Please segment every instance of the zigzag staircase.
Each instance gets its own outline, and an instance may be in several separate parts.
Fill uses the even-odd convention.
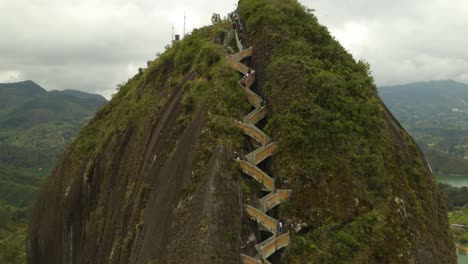
[[[254,207],[249,205],[245,205],[245,209],[248,215],[251,219],[259,224],[260,230],[266,231],[272,234],[269,238],[256,245],[257,252],[257,256],[253,257],[241,254],[242,263],[249,264],[266,263],[270,263],[267,259],[280,249],[288,246],[290,238],[289,231],[281,235],[278,229],[279,220],[272,217],[266,213],[288,199],[291,194],[292,190],[280,190],[275,188],[275,180],[257,166],[259,164],[276,153],[278,150],[278,143],[269,141],[272,139],[255,125],[267,116],[268,110],[262,98],[250,89],[255,81],[255,72],[241,61],[253,55],[253,48],[244,49],[244,45],[239,37],[242,33],[237,30],[243,28],[238,19],[234,19],[234,14],[231,18],[234,29],[228,34],[228,38],[225,43],[229,43],[234,36],[236,39],[236,43],[240,52],[227,56],[227,61],[230,66],[244,75],[249,74],[249,78],[243,78],[239,83],[240,88],[243,90],[249,102],[255,109],[250,113],[244,117],[242,122],[236,121],[239,128],[248,136],[255,140],[260,146],[245,157],[246,160],[237,160],[240,169],[247,175],[251,177],[263,185],[264,189],[270,193],[263,197],[258,201],[259,207]]]

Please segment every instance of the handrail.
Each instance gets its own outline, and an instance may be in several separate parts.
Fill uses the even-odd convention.
[[[258,108],[262,106],[263,104],[263,99],[251,90],[246,88],[239,82],[239,84],[241,88],[244,92],[249,103],[256,108]]]
[[[243,122],[246,123],[254,125],[256,124],[264,118],[266,117],[268,110],[267,106],[261,106],[257,108],[256,108],[246,116],[243,118]]]
[[[266,145],[265,145],[246,155],[246,159],[250,162],[256,165],[273,155],[279,150],[279,147],[277,142],[273,142]]]
[[[276,191],[269,194],[263,197],[259,200],[259,203],[261,207],[263,212],[266,212],[270,210],[283,202],[284,202],[290,198],[292,191],[290,190],[281,190],[277,189]]]
[[[289,232],[288,232],[284,234],[276,237],[271,241],[265,245],[261,247],[260,248],[261,254],[264,259],[268,258],[280,249],[289,246],[290,236]]]
[[[242,263],[247,264],[257,264],[261,263],[260,261],[252,257],[248,256],[244,254],[241,254],[241,257]]]
[[[247,66],[236,60],[229,56],[226,59],[229,66],[230,66],[235,69],[244,74],[244,75],[248,73],[249,69]]]
[[[245,49],[242,51],[235,54],[230,55],[232,59],[237,61],[241,61],[247,58],[252,56],[253,54],[253,48],[251,47],[246,49]]]
[[[263,131],[259,129],[255,126],[248,124],[247,124],[241,122],[237,122],[238,127],[242,130],[243,133],[251,137],[257,141],[259,143],[263,145],[265,145],[269,143],[270,139]]]
[[[260,183],[267,189],[271,191],[275,190],[275,184],[274,180],[270,177],[258,167],[253,165],[248,162],[242,160],[238,160],[239,165],[242,171],[246,174],[250,176]]]
[[[278,230],[277,231],[279,221],[274,218],[269,216],[256,208],[249,205],[245,205],[247,214],[254,220],[260,224],[271,233],[276,234]]]

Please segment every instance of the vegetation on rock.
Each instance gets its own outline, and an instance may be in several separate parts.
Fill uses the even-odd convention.
[[[273,173],[289,188],[294,188],[294,193],[289,208],[281,212],[284,219],[289,219],[291,228],[297,228],[288,255],[291,263],[360,263],[364,261],[375,263],[408,263],[411,258],[418,263],[429,261],[455,263],[455,253],[448,228],[446,209],[434,178],[430,173],[423,156],[417,146],[381,103],[366,63],[356,61],[330,35],[326,28],[318,24],[311,11],[294,1],[243,0],[240,5],[240,14],[246,21],[247,27],[251,33],[251,43],[256,49],[255,65],[262,86],[258,88],[265,94],[271,110],[271,117],[266,126],[267,131],[281,146],[281,152],[274,159]]]
[[[468,187],[454,187],[443,183],[439,183],[439,186],[444,195],[447,207],[450,211],[448,215],[449,215],[449,223],[454,224],[468,226]],[[454,241],[457,245],[468,246],[468,229],[452,227],[451,229]]]
[[[25,263],[25,251],[26,221],[30,207],[34,200],[37,190],[63,152],[66,145],[78,134],[79,130],[91,117],[96,109],[103,105],[106,101],[103,97],[70,90],[48,92],[38,85],[31,81],[16,83],[0,84],[0,242],[0,263]]]
[[[227,66],[221,44],[229,24],[218,20],[214,26],[200,29],[170,47],[145,70],[141,71],[120,88],[119,93],[87,124],[78,137],[67,149],[66,154],[42,189],[34,211],[28,237],[31,263],[200,263],[237,263],[241,242],[250,239],[248,229],[240,223],[243,202],[255,201],[255,194],[260,192],[259,184],[245,183],[242,194],[239,183],[240,173],[235,170],[232,154],[249,145],[233,122],[246,114],[249,108],[237,83],[239,76]],[[284,256],[292,263],[456,263],[456,258],[442,197],[420,150],[379,99],[366,63],[355,61],[330,35],[325,27],[319,25],[312,13],[293,0],[242,0],[239,7],[240,15],[249,30],[249,42],[256,48],[252,61],[258,79],[254,88],[266,98],[270,113],[264,128],[280,145],[280,151],[269,169],[278,181],[278,186],[293,189],[293,197],[278,212],[292,233],[292,242]]]
[[[120,87],[119,91],[113,98],[82,130],[79,136],[67,149],[65,156],[43,188],[33,214],[29,234],[32,250],[27,254],[38,263],[46,259],[51,263],[57,263],[70,258],[67,250],[72,246],[80,249],[82,253],[71,256],[73,262],[112,263],[129,263],[141,258],[150,263],[180,263],[193,262],[206,263],[203,258],[225,263],[236,263],[238,252],[226,248],[234,248],[238,242],[239,218],[238,201],[236,184],[239,174],[232,163],[226,162],[232,152],[240,149],[243,143],[243,136],[235,126],[234,119],[240,119],[248,109],[241,90],[237,88],[238,75],[229,68],[224,58],[225,52],[223,46],[213,43],[223,41],[224,31],[231,26],[225,21],[217,21],[216,25],[195,30],[182,41],[176,42],[154,60],[147,69],[142,70]],[[71,244],[70,232],[79,237],[79,241]],[[56,194],[56,199],[50,200],[50,193]],[[45,240],[52,241],[46,245],[40,242]],[[196,250],[188,240],[198,245]],[[56,234],[61,239],[54,239]]]

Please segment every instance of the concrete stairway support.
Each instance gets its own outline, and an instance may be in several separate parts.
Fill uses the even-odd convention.
[[[241,255],[241,259],[242,263],[247,264],[262,264],[261,261],[255,258],[253,258],[249,256],[242,254]]]
[[[255,125],[256,124],[264,118],[265,118],[268,112],[268,110],[267,106],[262,106],[258,108],[257,108],[251,112],[246,116],[243,118],[243,122],[247,124]]]
[[[285,234],[274,237],[273,238],[275,239],[269,240],[268,239],[266,244],[260,246],[260,252],[263,258],[266,259],[270,257],[272,255],[277,251],[289,245],[290,237],[290,236],[289,232],[285,233]]]
[[[263,104],[263,99],[251,90],[246,88],[241,85],[240,86],[240,87],[244,92],[249,103],[255,107],[256,108],[258,108],[262,106]]]
[[[267,215],[261,211],[251,206],[247,205],[245,205],[246,211],[250,218],[260,224],[267,230],[275,235],[276,235],[279,221],[274,218]]]
[[[253,258],[249,256],[242,254],[241,255],[241,260],[243,264],[270,264],[272,263],[267,260],[263,260],[263,261],[259,259],[255,258]]]
[[[278,151],[279,147],[278,148],[278,143],[274,142],[271,143],[267,145],[265,145],[246,155],[246,159],[253,164],[257,165],[269,157],[273,155]]]
[[[244,50],[238,53],[229,56],[235,61],[237,61],[239,62],[247,58],[252,56],[253,52],[253,48],[251,47],[249,48]]]
[[[248,67],[240,62],[233,59],[232,57],[228,56],[226,59],[229,66],[235,69],[245,75],[246,74],[248,73],[249,69]]]
[[[290,198],[292,191],[290,190],[279,190],[279,189],[263,197],[259,200],[260,207],[263,212],[266,212],[272,209],[282,203],[286,201]]]
[[[271,191],[275,190],[275,184],[274,180],[270,177],[258,167],[253,165],[248,162],[242,160],[238,160],[239,165],[242,171],[246,174],[250,176],[263,185],[267,190]]]
[[[254,139],[259,143],[263,145],[265,145],[269,143],[270,142],[270,138],[262,131],[255,126],[248,124],[243,123],[241,122],[237,122],[238,127],[242,130],[243,133]]]
[[[264,117],[265,118],[268,113],[268,108],[265,104],[264,106],[258,107],[256,108],[242,119],[242,120],[244,123],[254,125],[261,121]]]

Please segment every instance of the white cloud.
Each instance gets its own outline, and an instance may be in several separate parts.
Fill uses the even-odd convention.
[[[344,0],[327,1],[323,0],[317,1],[304,0],[304,3],[317,9],[316,14],[321,22],[329,26],[330,31],[355,58],[359,59],[363,58],[371,64],[375,79],[378,85],[387,85],[438,79],[452,79],[463,82],[467,82],[468,64],[468,36],[463,34],[468,23],[468,2],[461,0],[423,0],[407,1],[398,0],[390,1],[374,1],[366,0],[348,1]]]
[[[330,29],[334,36],[339,40],[341,44],[349,50],[351,50],[358,54],[362,54],[365,53],[365,49],[369,43],[368,44],[369,38],[369,26],[365,24],[354,21],[350,21],[345,23],[341,28],[332,28]]]
[[[212,1],[177,1],[160,3],[147,0],[126,1],[122,0],[73,0],[69,1],[55,0],[42,1],[38,0],[0,0],[0,29],[2,36],[0,43],[0,70],[4,72],[19,69],[22,73],[14,78],[6,77],[6,73],[2,74],[0,81],[15,80],[21,78],[34,80],[48,89],[72,89],[109,94],[113,93],[115,84],[123,82],[136,73],[138,68],[146,65],[146,61],[153,59],[156,53],[162,51],[171,40],[172,28],[174,24],[176,34],[182,34],[184,10],[187,17],[186,32],[209,23],[212,12],[226,13],[233,9],[235,1],[231,3],[209,3]]]
[[[0,31],[2,35],[0,43],[0,81],[11,81],[31,79],[49,89],[75,89],[108,95],[114,92],[115,84],[125,81],[166,45],[170,42],[173,25],[177,34],[182,34],[184,10],[187,16],[187,33],[195,27],[209,24],[212,12],[226,14],[234,9],[237,1],[182,0],[159,2],[147,0],[14,0],[0,0]],[[330,31],[355,58],[367,60],[371,65],[378,85],[394,84],[435,79],[453,79],[468,83],[468,37],[465,33],[468,20],[468,0],[395,0],[391,1],[375,0],[301,0],[303,4],[315,9],[320,22],[329,27]]]
[[[0,82],[6,83],[15,82],[19,81],[20,79],[21,73],[18,71],[14,71],[11,70],[7,71],[0,71]]]

